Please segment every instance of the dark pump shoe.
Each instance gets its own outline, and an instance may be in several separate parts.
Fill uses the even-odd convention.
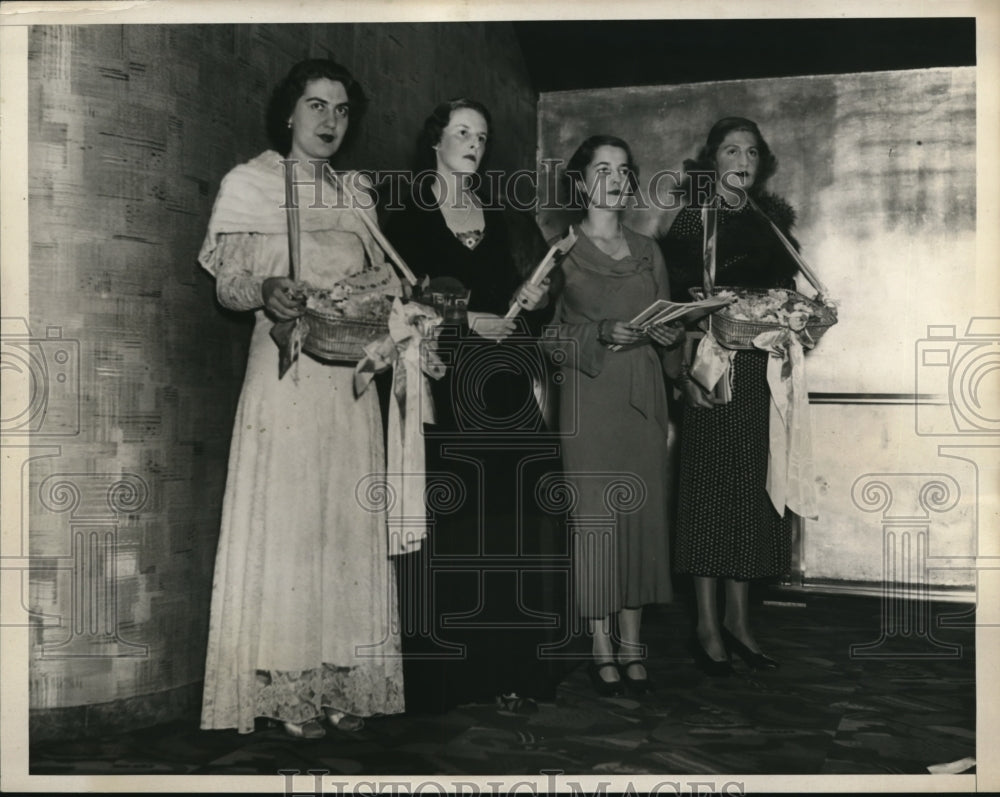
[[[640,678],[633,678],[628,671],[632,665],[643,664],[642,659],[635,659],[618,665],[621,677],[627,688],[637,695],[642,695],[654,691],[654,687],[652,682],[648,677]]]
[[[624,689],[622,680],[607,681],[601,677],[600,672],[606,668],[611,668],[617,671],[617,665],[613,662],[607,662],[602,664],[591,663],[588,668],[588,674],[596,692],[602,696],[614,696],[621,695]]]
[[[534,699],[520,696],[513,692],[508,694],[501,694],[496,696],[496,704],[498,709],[517,714],[526,715],[537,714],[539,710],[538,704]]]
[[[737,654],[753,670],[774,670],[780,668],[780,662],[760,652],[753,651],[734,636],[723,625],[722,630],[723,639],[727,652]]]
[[[689,640],[689,648],[697,666],[707,675],[718,677],[722,677],[731,675],[733,671],[732,666],[729,660],[716,660],[712,659],[702,646],[696,635]]]

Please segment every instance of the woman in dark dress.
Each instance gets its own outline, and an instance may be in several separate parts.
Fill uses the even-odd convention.
[[[766,377],[768,352],[738,349],[732,362],[732,400],[721,404],[688,377],[681,385],[685,403],[682,426],[675,559],[675,571],[693,575],[698,610],[696,635],[691,649],[701,668],[713,675],[730,674],[729,656],[733,651],[755,668],[776,668],[778,663],[761,652],[750,629],[748,614],[749,580],[784,575],[790,566],[791,533],[789,512],[778,515],[764,486],[768,467],[770,395]],[[793,288],[797,266],[764,217],[744,199],[747,194],[787,236],[795,215],[785,201],[763,190],[777,163],[754,121],[730,116],[715,123],[696,161],[686,162],[686,170],[710,173],[714,192],[719,198],[716,285],[756,288]],[[689,289],[703,285],[703,227],[700,207],[693,203],[678,213],[662,245],[675,300],[690,300]],[[726,600],[723,621],[719,623],[716,601],[718,579],[724,579]]]
[[[487,109],[475,101],[459,99],[439,105],[425,123],[418,152],[431,160],[403,197],[405,208],[388,216],[387,235],[418,277],[430,277],[429,291],[468,293],[467,319],[442,325],[437,350],[447,366],[446,376],[432,385],[435,423],[425,425],[430,535],[419,552],[398,558],[407,711],[440,712],[460,704],[497,700],[501,708],[526,713],[538,710],[534,700],[554,698],[557,675],[553,648],[564,634],[567,550],[556,534],[565,526],[540,511],[534,488],[547,472],[559,470],[558,442],[544,427],[532,377],[544,375],[544,362],[536,340],[548,304],[547,284],[532,286],[522,276],[545,255],[545,243],[535,225],[528,226],[529,239],[513,241],[515,227],[506,220],[507,211],[488,204],[471,189],[487,147],[490,119]],[[523,308],[519,319],[503,318],[514,300]],[[511,251],[527,252],[528,263],[516,264]]]

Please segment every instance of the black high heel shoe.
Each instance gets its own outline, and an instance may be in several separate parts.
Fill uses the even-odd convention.
[[[608,662],[601,664],[591,663],[588,668],[588,673],[593,686],[599,695],[604,696],[614,696],[621,695],[624,689],[622,680],[611,681],[607,681],[601,677],[600,671],[608,667],[613,668],[617,671],[617,665],[613,662]]]
[[[632,691],[637,695],[642,695],[654,691],[654,687],[651,680],[648,676],[641,678],[634,678],[628,674],[628,670],[631,665],[638,664],[643,665],[642,659],[633,659],[633,660],[619,664],[618,667],[621,677],[628,689]]]
[[[752,670],[774,670],[780,668],[780,662],[760,652],[755,652],[737,638],[723,626],[721,630],[724,644],[728,653],[736,653]]]
[[[693,636],[689,641],[688,646],[698,668],[708,675],[718,677],[730,676],[733,672],[732,666],[729,660],[718,660],[712,659],[704,649],[697,637]]]
[[[537,703],[533,698],[519,696],[515,691],[507,694],[502,693],[496,696],[496,704],[498,709],[507,711],[515,714],[528,715],[536,714],[540,711]]]

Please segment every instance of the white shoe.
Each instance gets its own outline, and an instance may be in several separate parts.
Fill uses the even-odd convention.
[[[303,723],[283,722],[284,731],[289,735],[296,738],[315,739],[323,738],[326,734],[325,730],[317,719],[312,719]]]
[[[363,718],[340,711],[327,708],[324,709],[327,721],[334,727],[345,732],[357,732],[364,728],[365,723]]]

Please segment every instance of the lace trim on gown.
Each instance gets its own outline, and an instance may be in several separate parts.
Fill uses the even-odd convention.
[[[216,269],[216,291],[220,304],[232,310],[241,311],[255,310],[263,305],[261,290],[265,277],[254,274],[251,265],[259,247],[256,234],[250,233],[230,233],[219,236],[219,244],[215,253]]]
[[[255,670],[253,663],[257,649],[257,635],[243,631],[244,624],[238,614],[243,601],[253,604],[260,599],[262,562],[240,547],[260,543],[246,534],[227,536],[227,546],[219,555],[224,560],[230,553],[235,560],[246,559],[238,575],[217,567],[208,647],[201,727],[205,729],[236,728],[239,733],[252,733],[256,716],[298,724],[321,716],[325,706],[359,716],[402,713],[405,708],[402,665],[398,635],[392,634],[380,645],[381,633],[377,627],[372,642],[375,646],[367,658],[361,654],[350,661],[358,666],[347,667],[324,663],[307,670]],[[217,295],[221,304],[232,309],[247,311],[261,308],[261,288],[264,278],[253,269],[261,262],[261,250],[269,236],[250,233],[221,234],[216,254]],[[388,609],[396,622],[395,591],[393,587]],[[372,585],[380,594],[391,587],[389,581]],[[252,358],[248,362],[248,374],[262,366]],[[256,474],[244,472],[252,466],[251,461],[239,475],[250,480]],[[251,513],[250,521],[257,527],[264,521]],[[246,457],[257,456],[258,448],[248,447]],[[249,412],[255,420],[259,409],[251,405]],[[317,633],[336,633],[336,629],[317,629]],[[310,380],[304,380],[301,390],[305,393]]]
[[[300,671],[275,671],[257,670],[256,676],[255,715],[287,722],[302,723],[321,716],[323,708],[328,707],[358,716],[403,712],[404,705],[401,677],[396,671],[401,665],[399,659],[353,667],[340,667],[324,663],[323,668]]]

